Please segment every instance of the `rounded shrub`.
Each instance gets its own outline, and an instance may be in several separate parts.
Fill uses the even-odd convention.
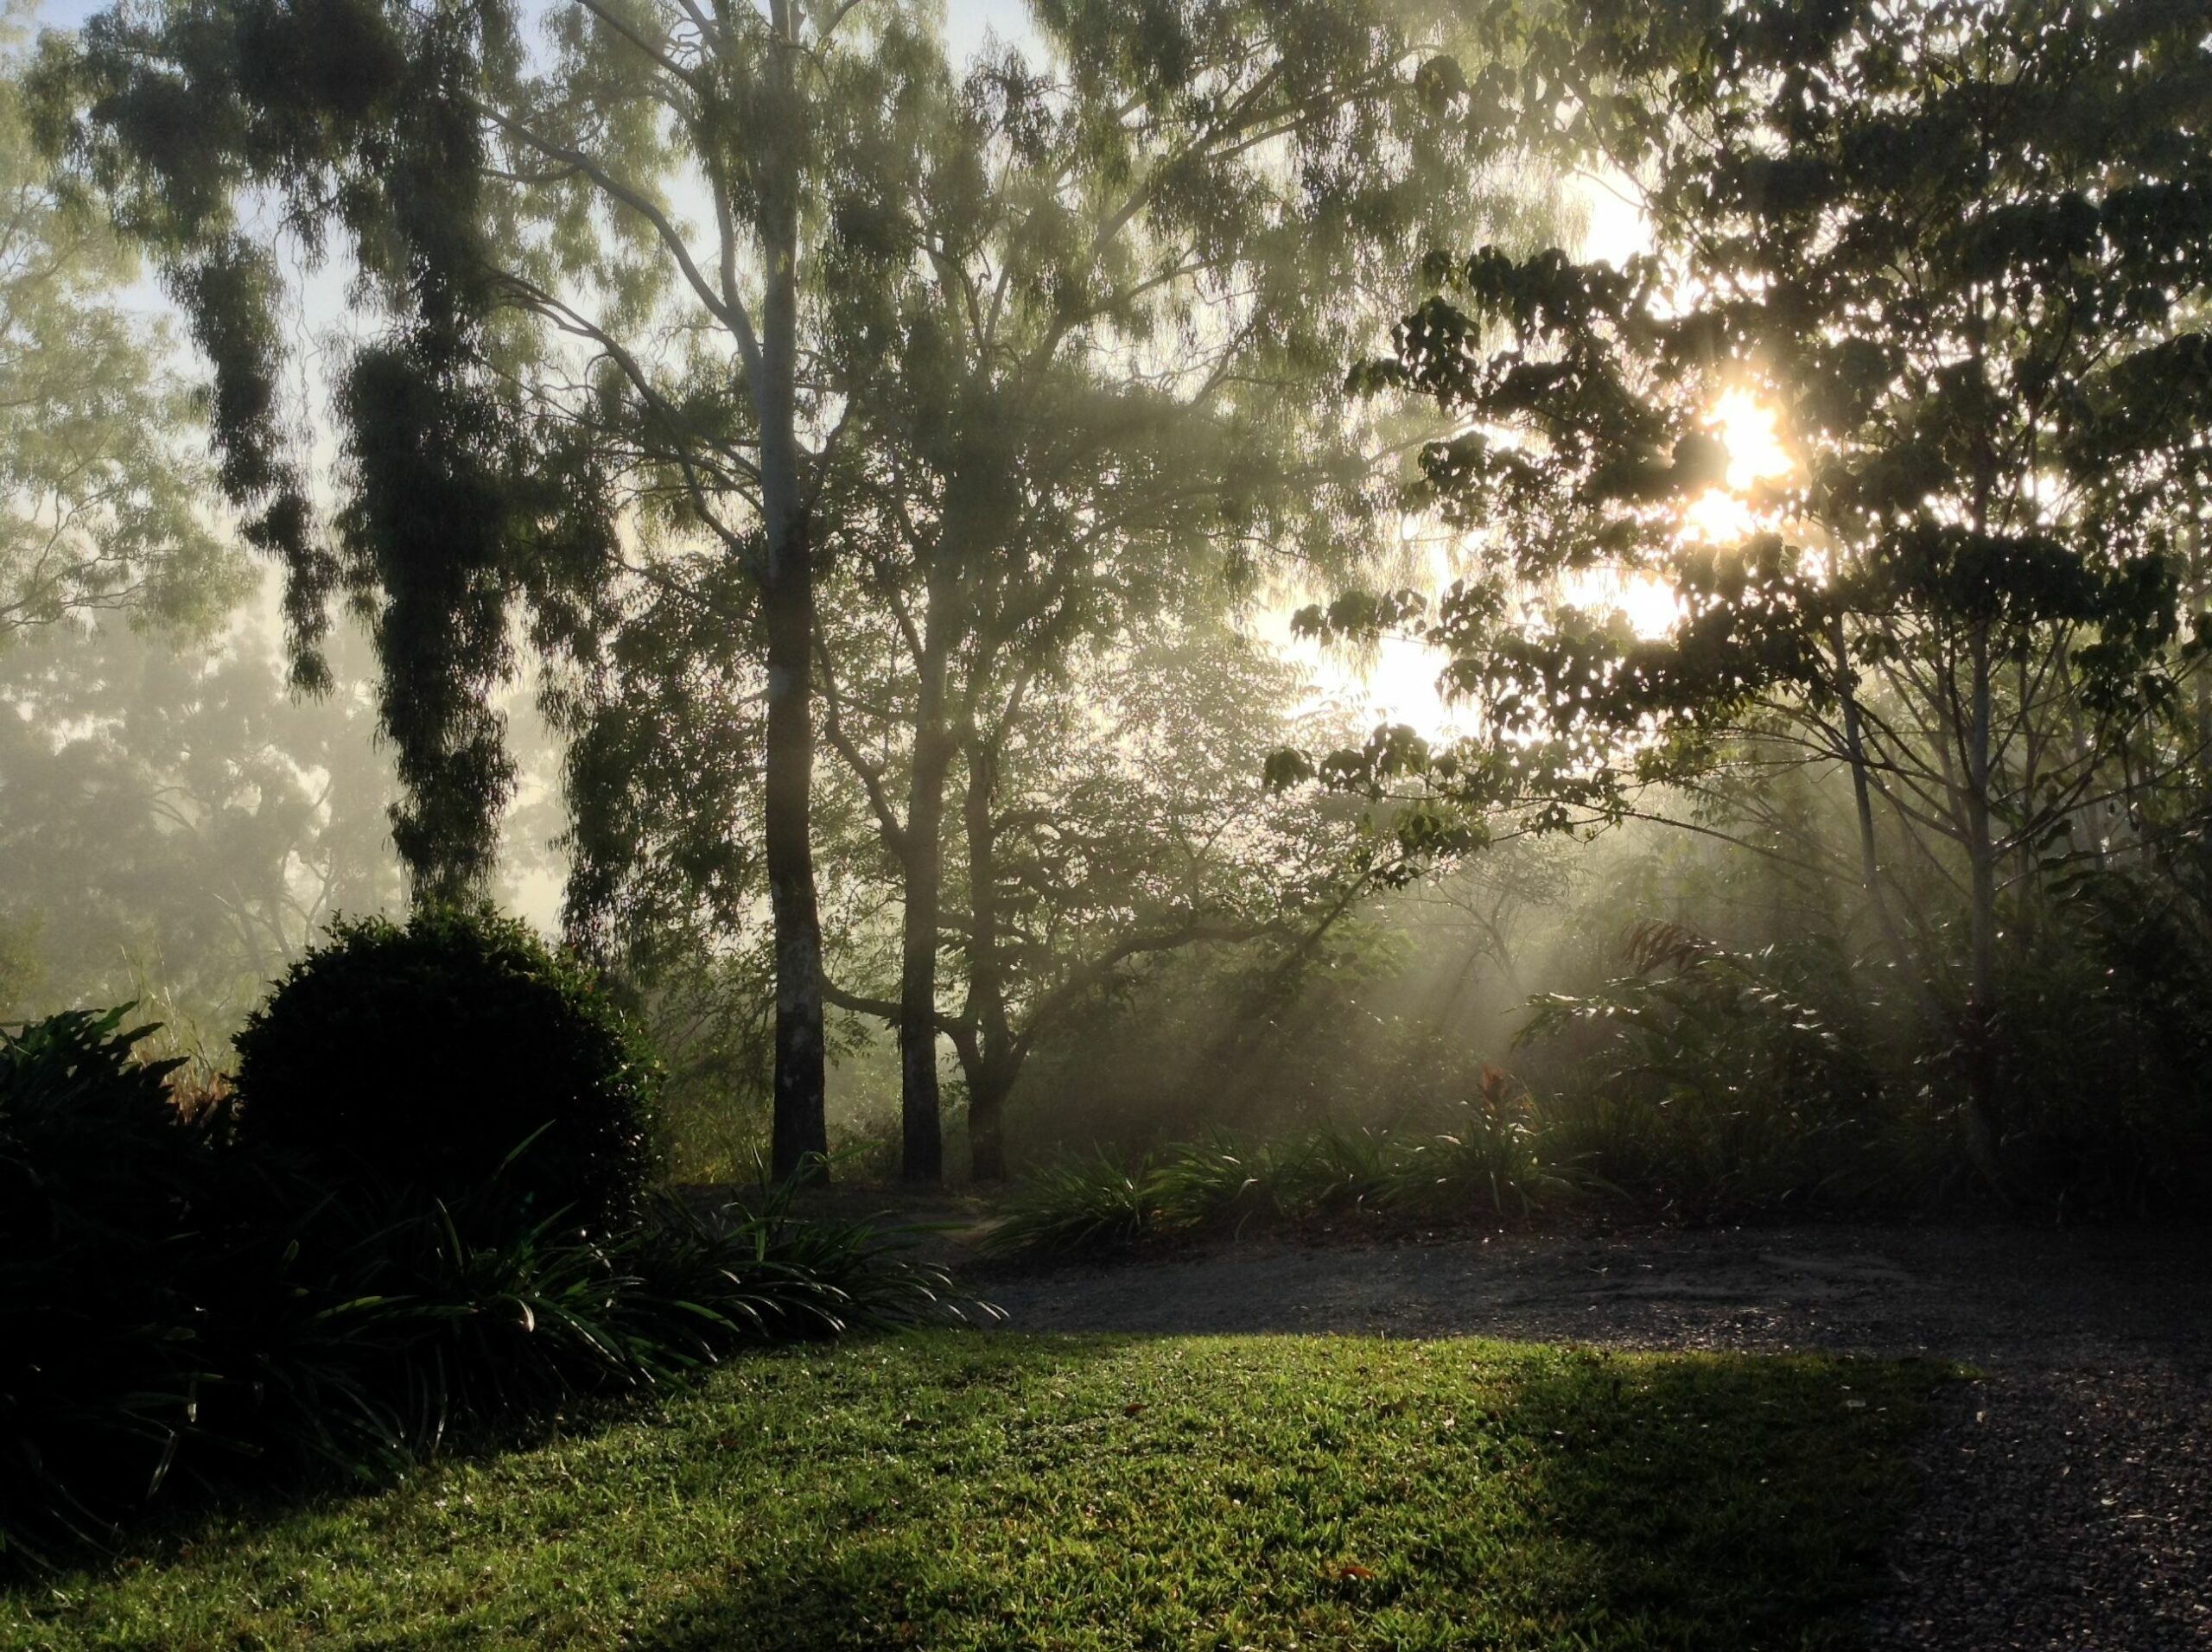
[[[327,944],[296,963],[237,1038],[238,1143],[294,1153],[335,1190],[416,1188],[433,1193],[473,1225],[493,1211],[541,1222],[559,1210],[575,1225],[597,1232],[632,1217],[651,1170],[651,1108],[658,1071],[630,1024],[580,964],[547,948],[525,925],[485,913],[447,909],[418,914],[403,926],[378,918],[337,922]]]

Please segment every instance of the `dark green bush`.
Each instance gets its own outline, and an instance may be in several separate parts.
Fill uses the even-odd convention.
[[[952,1311],[943,1272],[905,1259],[906,1235],[792,1217],[787,1186],[754,1205],[700,1212],[624,1191],[628,1221],[588,1235],[544,1191],[511,1172],[434,1186],[379,1169],[330,1178],[325,1159],[231,1127],[226,1108],[187,1120],[163,1093],[171,1063],[133,1063],[130,1047],[148,1031],[112,1013],[70,1013],[0,1039],[0,1565],[106,1539],[150,1505],[243,1483],[275,1488],[383,1479],[450,1439],[660,1387],[747,1344],[931,1318]]]
[[[563,1215],[575,1226],[601,1232],[632,1220],[648,1178],[653,1064],[623,1017],[581,966],[546,948],[524,925],[486,915],[445,910],[418,915],[403,926],[376,918],[334,925],[329,942],[295,964],[238,1038],[239,1131],[245,1145],[298,1154],[333,1186],[351,1190],[416,1187],[458,1208],[515,1212],[528,1222]],[[472,1198],[502,1179],[517,1197],[487,1203]]]
[[[125,1026],[129,1006],[99,1013],[68,1012],[0,1036],[0,1555],[35,1530],[48,1534],[96,1529],[104,1507],[158,1488],[191,1426],[204,1381],[192,1293],[177,1287],[178,1238],[201,1217],[213,1162],[204,1132],[187,1126],[168,1102],[162,1081],[176,1063],[135,1064],[130,1050],[153,1028]]]
[[[1578,998],[1554,994],[1536,1001],[1521,1039],[1578,1046],[1566,1092],[1547,1102],[1542,1127],[1548,1152],[1558,1162],[1670,1216],[1700,1223],[1830,1203],[1876,1204],[1901,1200],[1907,1190],[1885,1186],[1867,1158],[1884,1109],[1884,1075],[1852,992],[1853,963],[1820,937],[1738,952],[1670,925],[1649,924],[1632,931],[1628,952],[1635,970]]]
[[[1001,1218],[987,1236],[986,1249],[998,1255],[1071,1255],[1123,1249],[1158,1234],[1162,1225],[1154,1185],[1156,1168],[1147,1161],[1131,1168],[1103,1150],[1067,1155],[1027,1175],[1007,1199]]]
[[[64,1249],[84,1242],[124,1240],[170,1230],[189,1194],[200,1133],[186,1129],[168,1098],[165,1081],[183,1061],[134,1062],[130,1050],[156,1026],[124,1026],[132,1005],[102,1012],[69,1011],[14,1030],[0,1027],[0,1242],[13,1254],[27,1246]]]
[[[2125,1215],[2202,1210],[2212,1189],[2212,886],[2201,843],[2164,866],[2096,869],[2065,877],[2047,911],[2037,912],[2033,944],[2006,957],[1996,1034],[1998,1077],[1993,1150],[2005,1197],[2039,1216]]]

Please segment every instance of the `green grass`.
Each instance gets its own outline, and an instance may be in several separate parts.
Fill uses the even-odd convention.
[[[423,1471],[399,1490],[253,1518],[233,1515],[92,1571],[41,1579],[0,1595],[0,1648],[133,1649],[626,1647],[666,1649],[1255,1647],[1777,1648],[1843,1646],[1907,1489],[1899,1454],[1942,1373],[1934,1366],[1776,1357],[1607,1354],[1485,1342],[1306,1338],[1036,1338],[941,1332],[746,1357],[662,1411],[588,1436]]]

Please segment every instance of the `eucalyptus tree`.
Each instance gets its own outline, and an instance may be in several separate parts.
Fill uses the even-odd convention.
[[[1333,773],[1354,787],[1414,784],[1478,809],[1516,808],[1552,826],[1620,815],[1650,781],[1698,788],[1745,759],[1807,763],[1848,776],[1859,833],[1857,870],[1894,939],[1912,917],[1885,893],[1900,871],[1947,879],[1967,917],[1965,1039],[1972,1089],[1989,1102],[2004,887],[2027,892],[2080,821],[2205,755],[2179,687],[2205,641],[2202,565],[2212,433],[2212,40],[2197,10],[2146,0],[1980,0],[1904,6],[1849,3],[1568,8],[1557,32],[1524,36],[1521,79],[1502,76],[1471,91],[1541,126],[1569,110],[1569,136],[1643,182],[1656,250],[1623,266],[1490,250],[1431,266],[1441,290],[1401,325],[1395,355],[1362,376],[1433,397],[1452,426],[1421,456],[1434,507],[1471,536],[1484,567],[1447,594],[1431,631],[1485,732],[1440,753],[1389,739],[1337,759]],[[1728,391],[1770,410],[1789,460],[1786,473],[1726,496],[1729,459],[1714,408]],[[1595,570],[1656,583],[1676,604],[1671,625],[1650,637],[1573,593]]]
[[[938,1034],[959,1034],[937,1008],[938,961],[957,937],[940,919],[949,787],[964,772],[963,814],[990,813],[1000,753],[1027,714],[1032,687],[1072,645],[1153,612],[1222,607],[1256,578],[1320,577],[1396,547],[1385,464],[1393,417],[1341,397],[1346,340],[1374,334],[1401,304],[1408,261],[1445,238],[1518,227],[1547,206],[1522,174],[1491,168],[1496,133],[1450,98],[1459,77],[1452,9],[1311,0],[1285,5],[1213,1],[1144,11],[1040,5],[1041,60],[1008,51],[939,82],[944,104],[910,195],[873,201],[829,317],[861,360],[874,342],[886,372],[861,400],[874,467],[855,497],[848,569],[863,606],[823,651],[827,734],[861,785],[903,881],[903,957],[898,1007],[906,1174],[938,1176]],[[850,638],[880,626],[894,656],[861,680]]]
[[[1489,129],[1446,116],[1438,13],[1334,3],[1263,7],[1220,1],[1141,14],[1044,9],[1045,56],[1003,52],[959,73],[934,42],[912,41],[875,137],[826,187],[822,283],[809,302],[810,362],[840,387],[843,444],[816,503],[848,594],[823,610],[815,640],[823,723],[897,869],[904,944],[898,1004],[907,1173],[931,1180],[940,1172],[937,970],[951,936],[941,918],[950,785],[988,788],[992,749],[1024,715],[1031,683],[1077,641],[1156,609],[1224,603],[1256,567],[1352,558],[1384,522],[1372,457],[1385,419],[1328,397],[1343,375],[1344,336],[1395,312],[1408,258],[1435,236],[1524,213],[1529,192],[1478,171]],[[588,760],[577,795],[604,795],[575,913],[589,925],[658,888],[677,858],[732,883],[728,822],[742,813],[731,762],[702,764],[697,785],[673,792],[650,777],[741,734],[745,663],[695,645],[728,629],[711,603],[663,588],[649,601],[652,637],[585,675],[570,712]]]
[[[831,547],[820,514],[852,401],[807,324],[842,219],[832,202],[868,197],[880,169],[902,168],[896,131],[909,68],[928,38],[916,6],[580,0],[548,13],[549,50],[532,54],[505,0],[416,7],[391,0],[183,0],[102,13],[73,44],[49,40],[48,133],[159,256],[213,365],[224,485],[252,514],[248,534],[286,562],[301,678],[313,683],[327,601],[341,588],[373,611],[384,673],[383,716],[406,793],[394,827],[421,893],[436,898],[482,884],[513,775],[492,696],[513,666],[512,605],[531,604],[532,642],[591,665],[634,604],[677,588],[755,639],[767,710],[762,734],[763,855],[777,953],[775,1166],[786,1173],[824,1147],[819,926],[809,822],[813,763],[810,672],[817,571]],[[247,228],[251,211],[277,220],[312,257],[334,241],[355,271],[355,296],[383,325],[344,365],[339,396],[351,487],[331,535],[317,530],[304,461],[284,445],[280,264]]]
[[[31,142],[22,94],[19,12],[0,16],[0,648],[35,627],[111,611],[189,633],[215,622],[243,589],[247,572],[236,546],[207,516],[213,482],[198,448],[204,436],[189,387],[170,369],[163,329],[132,308],[127,292],[139,274],[136,250],[92,212],[67,198]]]

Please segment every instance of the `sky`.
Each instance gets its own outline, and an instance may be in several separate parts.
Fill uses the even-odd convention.
[[[945,0],[947,36],[958,56],[969,56],[993,33],[1002,41],[1024,41],[1033,38],[1026,0]],[[47,0],[36,11],[36,22],[48,28],[75,29],[97,12],[106,8],[113,0]],[[543,0],[524,0],[527,10],[543,10]]]
[[[1035,38],[1029,19],[1027,0],[946,0],[946,32],[948,42],[957,58],[971,57],[989,35],[995,35],[1000,41],[1027,45]]]

